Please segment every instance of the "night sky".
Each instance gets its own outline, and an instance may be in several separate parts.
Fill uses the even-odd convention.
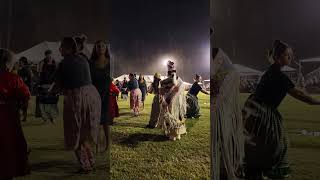
[[[269,1],[265,0],[258,1],[254,0],[241,1],[233,0],[214,0],[213,10],[211,19],[211,23],[215,28],[215,33],[213,42],[213,46],[224,48],[234,63],[238,63],[262,70],[264,70],[268,65],[265,55],[268,48],[270,49],[274,40],[279,39],[288,43],[293,47],[297,59],[301,59],[320,56],[320,48],[319,44],[320,40],[320,15],[319,17],[320,2],[312,0],[306,0],[302,1],[296,0],[291,1],[287,0],[278,1],[274,0]],[[306,68],[305,72],[311,71],[311,68]],[[320,66],[320,63],[312,65]]]
[[[177,63],[177,72],[187,81],[192,81],[193,73],[200,73],[206,78],[209,74],[209,50],[210,45],[209,40],[209,0],[136,0],[96,0],[90,1],[78,0],[56,1],[30,0],[11,0],[13,2],[13,15],[10,20],[11,26],[11,30],[10,49],[16,52],[20,52],[29,48],[43,41],[59,41],[65,36],[72,36],[81,33],[85,33],[88,37],[88,41],[92,43],[99,39],[106,40],[111,44],[111,51],[114,58],[114,76],[131,72],[147,74],[153,74],[156,72],[165,73],[166,68],[163,64],[163,59],[167,57],[173,58]],[[1,9],[1,19],[4,24],[8,24],[8,4],[9,0],[5,0]],[[1,46],[5,47],[7,34],[6,29],[3,25],[0,29]]]
[[[115,57],[115,64],[121,66],[117,68],[121,73],[132,72],[151,74],[156,72],[165,73],[166,68],[163,64],[163,59],[167,56],[173,58],[176,62],[177,70],[180,75],[188,81],[192,81],[193,74],[198,73],[202,74],[207,78],[209,74],[209,54],[210,50],[209,35],[209,0],[199,0],[195,1],[191,0],[186,1],[184,0],[146,0],[124,1],[112,1],[112,29],[111,43],[113,50],[113,54]]]

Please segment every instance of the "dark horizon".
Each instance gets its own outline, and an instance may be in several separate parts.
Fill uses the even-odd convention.
[[[186,81],[192,81],[194,74],[198,73],[202,74],[205,78],[209,78],[209,52],[210,48],[209,35],[209,0],[190,1],[168,0],[151,2],[147,0],[127,1],[125,2],[112,0],[79,1],[73,0],[61,2],[56,1],[46,2],[38,0],[33,1],[29,0],[14,1],[6,0],[1,8],[1,19],[8,24],[9,27],[1,26],[0,31],[1,47],[6,47],[7,42],[10,42],[9,48],[18,53],[30,48],[44,41],[59,41],[65,36],[73,36],[83,33],[87,35],[89,43],[93,43],[97,40],[107,40],[111,45],[111,52],[114,58],[114,75],[118,75],[130,72],[153,74],[158,71],[164,75],[166,69],[162,62],[164,57],[168,56],[177,61],[176,67],[179,75],[186,79]],[[13,2],[11,17],[9,15],[9,2]],[[11,30],[8,35],[8,27]]]
[[[215,1],[213,7],[213,16],[211,19],[211,24],[215,30],[213,47],[222,47],[228,54],[233,62],[241,64],[261,70],[265,70],[269,64],[266,57],[267,49],[272,48],[272,44],[274,40],[279,39],[285,41],[294,49],[296,58],[301,59],[316,57],[320,57],[320,46],[316,43],[320,41],[320,24],[314,22],[320,22],[320,17],[318,12],[320,3],[311,0],[301,1],[256,1],[252,0],[241,2],[233,0],[227,1]],[[307,64],[305,70],[307,72],[312,71]],[[319,67],[320,63],[316,63],[315,66]],[[297,68],[293,63],[292,67]]]

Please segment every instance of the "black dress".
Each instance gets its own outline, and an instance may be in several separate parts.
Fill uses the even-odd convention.
[[[274,177],[278,177],[289,173],[289,164],[287,154],[288,147],[287,134],[282,121],[283,121],[282,117],[277,109],[289,90],[295,87],[291,80],[281,71],[281,67],[276,64],[272,64],[262,77],[255,91],[246,101],[243,111],[244,124],[247,135],[250,140],[245,143],[245,165],[247,170],[247,174],[257,173],[257,171],[264,172],[268,175]]]
[[[97,68],[93,60],[91,60],[90,63],[90,69],[91,73],[92,83],[97,89],[100,95],[101,99],[101,118],[100,123],[103,124],[112,124],[111,119],[108,118],[108,113],[109,107],[108,109],[109,102],[110,86],[111,80],[110,73],[110,69],[109,65],[107,65],[103,68]]]
[[[202,89],[202,87],[197,83],[199,82],[195,82],[192,86],[188,92],[186,97],[187,107],[186,117],[188,118],[192,118],[193,117],[198,118],[200,115],[200,107],[199,105],[197,96],[198,94]]]

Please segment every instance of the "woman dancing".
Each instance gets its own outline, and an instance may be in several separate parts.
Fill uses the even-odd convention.
[[[200,113],[200,108],[197,95],[200,91],[205,94],[209,95],[209,92],[208,92],[201,86],[199,84],[202,80],[201,76],[197,74],[195,76],[194,82],[195,81],[191,88],[189,90],[187,94],[187,100],[186,98],[187,104],[187,110],[186,117],[189,118],[198,118],[201,116]]]
[[[139,114],[139,109],[142,97],[142,94],[140,88],[139,90],[139,85],[137,80],[134,76],[134,74],[130,73],[129,76],[128,89],[130,92],[130,107],[133,111],[134,116],[138,116]]]
[[[184,118],[186,113],[186,98],[184,93],[185,87],[181,78],[176,75],[176,71],[174,67],[174,63],[168,60],[168,77],[160,82],[161,86],[160,91],[159,89],[160,95],[160,111],[158,123],[158,127],[165,131],[165,135],[171,140],[180,139],[182,134],[186,134],[186,127]]]
[[[255,91],[247,100],[244,107],[243,112],[244,123],[246,134],[248,137],[245,146],[245,166],[247,179],[258,180],[266,176],[270,178],[285,178],[289,176],[288,147],[288,143],[287,134],[283,124],[283,120],[281,115],[278,110],[278,107],[288,92],[294,98],[312,105],[319,105],[320,101],[315,99],[296,88],[292,81],[280,69],[286,65],[289,65],[292,59],[291,48],[284,42],[278,40],[274,42],[272,51],[270,51],[270,58],[274,62],[263,75]]]
[[[9,51],[5,49],[0,49],[0,118],[1,125],[0,128],[0,157],[1,161],[0,166],[0,179],[5,180],[12,180],[14,177],[27,175],[30,171],[28,163],[28,152],[27,143],[25,139],[21,125],[19,112],[21,105],[23,108],[27,104],[30,97],[30,93],[27,87],[23,81],[19,76],[9,71],[12,69],[13,54]]]
[[[92,83],[97,89],[100,95],[101,99],[101,116],[100,123],[104,129],[105,137],[100,139],[105,139],[105,145],[107,145],[103,148],[105,151],[108,149],[110,140],[110,126],[113,122],[113,121],[110,116],[110,112],[107,111],[110,110],[109,104],[110,98],[109,93],[110,95],[110,84],[112,83],[110,75],[110,55],[108,50],[107,45],[105,42],[100,40],[95,43],[94,46],[91,57],[90,61],[90,69],[92,81]]]
[[[57,70],[55,83],[51,90],[52,93],[56,93],[62,88],[64,96],[64,109],[63,113],[65,146],[68,149],[73,149],[78,159],[81,166],[79,173],[89,173],[94,169],[95,161],[92,148],[97,144],[99,126],[101,111],[101,101],[100,96],[96,88],[92,85],[89,65],[86,59],[78,55],[78,48],[75,41],[72,37],[65,37],[62,41],[60,51],[64,58],[60,63]]]

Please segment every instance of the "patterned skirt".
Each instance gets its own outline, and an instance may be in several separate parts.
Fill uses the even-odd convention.
[[[277,109],[266,105],[262,103],[252,94],[247,100],[244,107],[243,112],[245,131],[247,138],[245,145],[245,166],[248,171],[260,171],[267,172],[267,174],[273,174],[273,176],[281,176],[289,172],[289,165],[287,153],[288,147],[288,143],[287,134],[282,122],[283,120],[280,114]]]
[[[141,90],[138,88],[135,89],[130,91],[130,108],[136,113],[140,112],[139,111],[140,103],[141,103],[142,95]]]
[[[186,96],[187,107],[187,111],[186,114],[187,118],[198,117],[199,115],[200,107],[198,102],[198,98],[195,96],[188,93]]]
[[[78,88],[64,91],[65,98],[64,99],[64,110],[63,115],[64,125],[64,129],[65,147],[68,149],[78,149],[81,144],[87,141],[96,145],[98,136],[100,119],[101,111],[101,99],[99,93],[93,85],[89,85]]]

